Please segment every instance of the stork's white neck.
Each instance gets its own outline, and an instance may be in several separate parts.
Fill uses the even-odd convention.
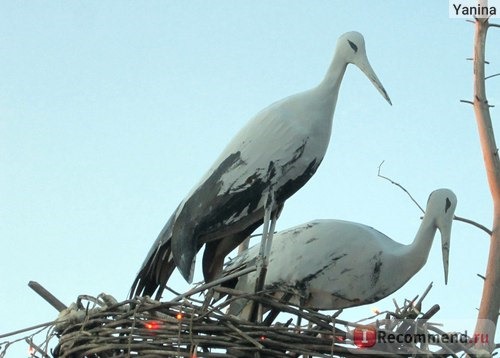
[[[435,222],[434,217],[424,215],[422,222],[412,243],[402,247],[402,264],[409,272],[416,273],[423,267],[426,262],[435,236],[437,229]]]
[[[336,104],[341,83],[347,67],[347,63],[344,58],[340,55],[339,51],[336,51],[333,59],[324,78],[320,84],[315,89],[318,93],[323,94],[325,98],[331,103],[332,113],[336,105]]]

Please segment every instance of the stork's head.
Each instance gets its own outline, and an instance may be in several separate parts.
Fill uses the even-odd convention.
[[[434,223],[441,233],[443,266],[444,266],[445,283],[447,283],[448,277],[449,253],[452,222],[454,217],[454,214],[457,203],[457,199],[454,193],[448,189],[439,189],[432,192],[429,197],[425,215],[434,218],[435,222]]]
[[[356,65],[370,80],[386,100],[392,105],[391,101],[387,93],[371,66],[366,54],[364,37],[358,32],[347,32],[340,36],[337,42],[337,51],[344,59],[348,63]]]

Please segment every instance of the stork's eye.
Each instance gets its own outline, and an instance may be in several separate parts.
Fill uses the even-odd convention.
[[[446,198],[445,210],[445,214],[451,206],[451,200],[450,202],[449,198]]]
[[[355,52],[359,51],[358,50],[358,49],[357,45],[349,40],[347,40],[350,46],[354,51]]]

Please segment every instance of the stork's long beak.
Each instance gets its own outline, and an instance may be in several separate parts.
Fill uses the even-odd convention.
[[[375,73],[369,62],[367,58],[361,63],[357,64],[357,65],[361,70],[370,80],[377,89],[390,105],[392,105],[392,103],[385,89]]]
[[[448,221],[447,223],[438,222],[438,228],[440,231],[441,235],[442,249],[442,253],[444,272],[445,284],[447,284],[448,278],[449,257],[450,243],[451,233],[452,221]]]

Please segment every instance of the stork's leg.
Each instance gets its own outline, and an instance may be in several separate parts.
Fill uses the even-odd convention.
[[[257,274],[258,274],[254,290],[255,293],[263,290],[264,286],[265,278],[266,277],[270,251],[277,218],[277,212],[273,213],[275,204],[274,201],[274,193],[270,190],[266,198],[265,210],[263,228],[263,232],[259,251],[259,255],[257,259]],[[257,305],[253,301],[250,316],[250,321],[255,322],[255,321],[262,322],[262,309],[261,305]]]
[[[238,255],[240,254],[249,248],[250,237],[247,237],[238,247]]]
[[[268,195],[266,199],[266,203],[264,217],[263,228],[263,232],[261,240],[261,242],[259,250],[259,259],[263,259],[264,257],[267,246],[267,242],[269,233],[269,228],[271,219],[272,209],[272,203]]]
[[[266,266],[266,268],[269,262],[269,257],[271,250],[273,237],[275,230],[277,220],[277,216],[275,212],[271,217],[271,224],[268,233],[266,241],[266,245],[264,253],[264,261]]]

